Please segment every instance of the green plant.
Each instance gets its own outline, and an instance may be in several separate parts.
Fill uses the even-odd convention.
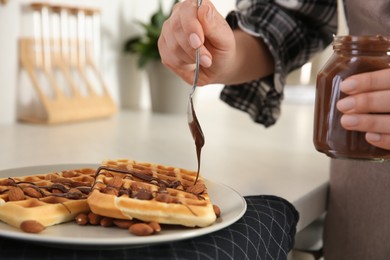
[[[132,37],[127,40],[124,45],[124,52],[139,54],[138,61],[138,67],[143,68],[151,60],[159,60],[160,56],[157,43],[161,32],[162,26],[164,22],[170,15],[163,12],[162,4],[161,0],[160,0],[158,9],[151,17],[149,23],[145,23],[138,21],[136,22],[143,27],[145,33],[139,36]],[[171,10],[172,10],[174,4],[180,1],[178,0],[174,0]]]

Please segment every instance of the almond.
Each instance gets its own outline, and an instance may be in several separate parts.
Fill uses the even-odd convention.
[[[35,198],[42,198],[43,196],[41,192],[39,192],[38,188],[34,188],[30,186],[26,187],[24,187],[23,190],[24,194],[30,197]]]
[[[148,190],[144,189],[140,189],[137,193],[136,192],[134,198],[141,200],[149,200],[153,199],[153,193]]]
[[[219,216],[220,218],[221,212],[220,208],[216,205],[213,205],[213,207],[215,214],[218,219]]]
[[[189,186],[186,190],[187,192],[192,193],[196,195],[202,194],[206,189],[205,185],[202,183],[196,183],[195,185]]]
[[[131,220],[118,219],[114,219],[113,221],[114,225],[115,225],[120,228],[124,229],[128,229],[130,226],[134,224],[135,223]]]
[[[15,184],[15,180],[8,178],[9,179],[4,179],[0,180],[0,186],[13,186]]]
[[[34,220],[26,220],[28,221],[23,221],[20,226],[20,229],[25,232],[30,233],[39,233],[45,229],[45,227],[40,223]]]
[[[161,227],[159,223],[154,221],[153,221],[149,223],[149,226],[153,228],[152,229],[155,231],[153,232],[159,232],[161,231]]]
[[[77,176],[78,174],[73,171],[62,171],[62,176],[65,178],[71,178]]]
[[[8,200],[11,201],[18,201],[23,200],[25,199],[25,195],[22,189],[18,187],[10,187],[8,194]]]
[[[117,188],[120,188],[122,186],[123,182],[123,180],[121,176],[117,175],[114,176],[114,177],[110,179],[107,183],[107,185]]]
[[[92,212],[90,212],[89,214],[88,212],[88,217],[89,223],[93,225],[97,225],[100,224],[100,221],[102,218],[103,217]]]
[[[103,217],[100,221],[100,225],[104,227],[110,227],[114,225],[113,220],[112,218],[107,217]]]
[[[82,193],[79,189],[75,188],[72,188],[68,190],[68,193],[77,193],[82,194]]]
[[[58,173],[50,173],[46,175],[45,178],[47,180],[53,181],[55,179],[59,178],[59,177]]]
[[[79,214],[75,217],[75,219],[76,223],[80,225],[84,225],[88,224],[88,215],[85,213],[81,213]]]
[[[95,175],[96,169],[88,168],[83,168],[85,169],[80,169],[80,170],[79,172],[83,174],[91,175]]]
[[[154,233],[154,229],[149,225],[145,223],[138,223],[131,225],[129,228],[129,232],[137,236],[146,236],[150,235]]]

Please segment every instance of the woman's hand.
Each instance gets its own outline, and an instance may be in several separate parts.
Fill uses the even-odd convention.
[[[196,48],[200,48],[200,70],[198,82],[201,85],[218,82],[220,78],[226,77],[227,67],[234,62],[235,54],[235,40],[231,29],[223,17],[217,11],[212,3],[208,0],[204,0],[200,8],[198,9],[196,0],[187,0],[175,5],[169,19],[164,23],[158,43],[160,53],[163,64],[172,70],[187,82],[192,85],[195,66],[195,52]]]
[[[231,84],[237,84],[257,79],[272,74],[274,70],[274,60],[267,47],[262,40],[247,33],[239,29],[232,30],[224,17],[220,14],[209,0],[204,0],[200,8],[197,7],[197,0],[187,0],[176,4],[169,19],[165,21],[158,43],[159,51],[163,64],[169,68],[187,82],[192,85],[194,76],[196,48],[200,48],[200,70],[198,82],[200,86],[214,83]]]
[[[371,144],[378,147],[390,150],[390,69],[384,69],[384,70],[354,75],[347,78],[340,84],[340,90],[349,95],[337,103],[337,108],[344,114],[341,119],[341,124],[345,129],[366,132],[366,140]]]

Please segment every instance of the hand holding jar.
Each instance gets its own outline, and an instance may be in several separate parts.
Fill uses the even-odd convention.
[[[317,150],[335,158],[349,158],[367,160],[390,160],[390,48],[390,37],[379,36],[339,36],[334,38],[333,45],[334,53],[319,73],[317,77],[313,142]]]
[[[344,114],[341,118],[341,123],[344,128],[350,130],[365,132],[366,141],[374,146],[390,150],[390,68],[382,70],[354,75],[349,77],[340,83],[340,90],[349,96],[338,101],[337,108]]]

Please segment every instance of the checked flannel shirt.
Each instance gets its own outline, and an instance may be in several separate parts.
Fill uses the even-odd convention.
[[[239,28],[253,35],[262,39],[269,48],[275,60],[275,75],[238,85],[227,85],[223,89],[219,98],[234,108],[247,112],[254,121],[268,127],[275,123],[280,114],[280,106],[283,99],[283,88],[287,74],[293,70],[298,68],[308,61],[314,54],[322,50],[332,42],[333,36],[337,30],[337,0],[237,0],[237,10],[230,13],[226,19],[232,28]]]

